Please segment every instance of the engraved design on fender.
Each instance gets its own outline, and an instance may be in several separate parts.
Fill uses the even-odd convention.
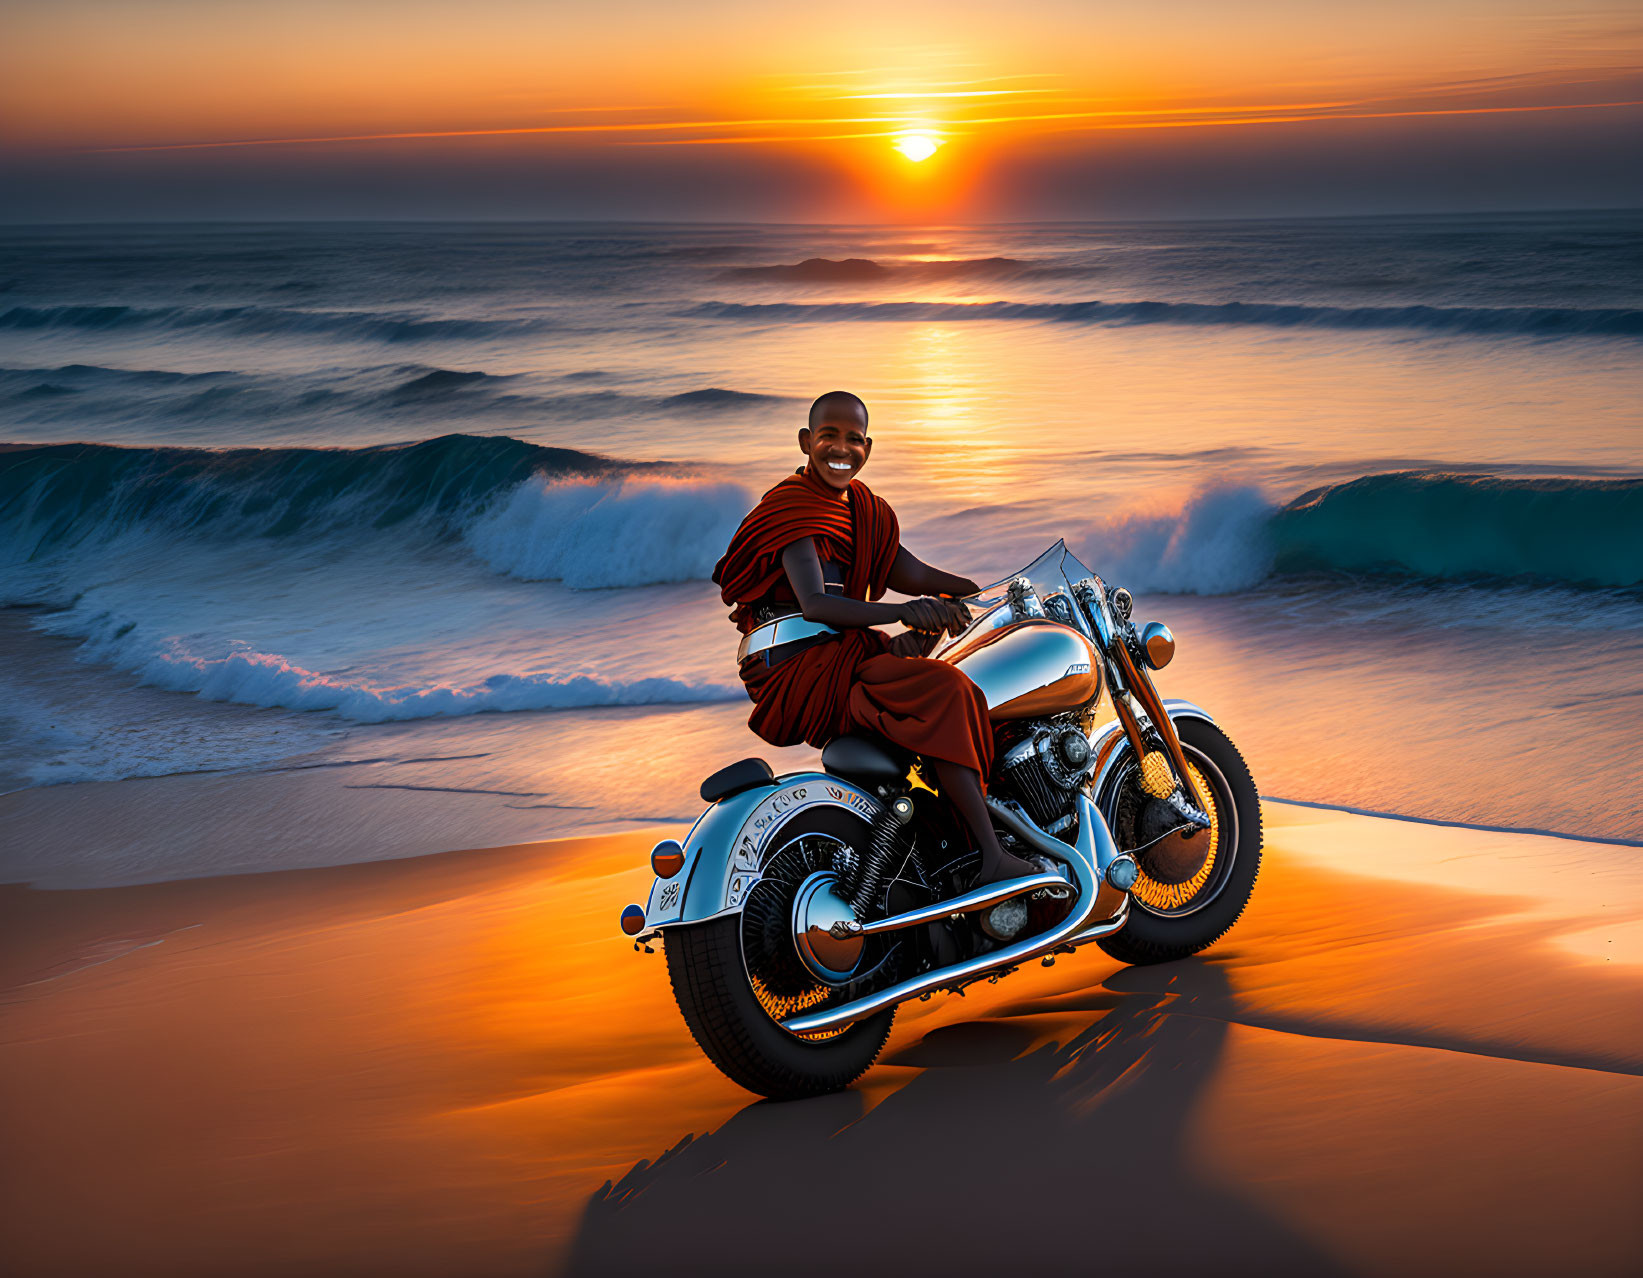
[[[762,877],[762,865],[771,835],[779,824],[800,811],[817,806],[845,806],[870,820],[880,810],[877,800],[846,786],[829,783],[819,786],[807,782],[780,789],[766,797],[753,812],[744,825],[731,861],[723,908],[730,909],[740,906],[753,885]]]

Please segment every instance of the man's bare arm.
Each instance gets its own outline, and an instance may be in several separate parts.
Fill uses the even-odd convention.
[[[929,594],[959,597],[975,594],[981,589],[974,581],[945,572],[924,563],[903,546],[898,551],[889,576],[889,586],[900,593],[912,595]]]
[[[782,553],[782,564],[791,587],[805,619],[840,628],[861,628],[900,622],[915,630],[937,632],[945,630],[955,634],[968,622],[961,607],[951,601],[932,598],[915,598],[899,604],[877,603],[827,594],[823,572],[812,539],[806,537],[787,546]]]

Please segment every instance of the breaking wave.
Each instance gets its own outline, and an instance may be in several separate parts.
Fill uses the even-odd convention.
[[[1401,473],[1370,476],[1310,492],[1285,506],[1270,519],[1275,572],[1290,574],[1319,571],[1386,572],[1439,580],[1475,577],[1526,578],[1584,586],[1627,588],[1643,585],[1643,481],[1559,478],[1509,479],[1486,475]]]
[[[705,578],[754,496],[736,485],[675,475],[671,469],[495,437],[448,436],[411,445],[356,449],[254,449],[120,448],[106,445],[0,446],[0,605],[35,605],[33,627],[79,641],[79,657],[129,673],[144,685],[245,705],[329,712],[362,723],[495,712],[708,702],[742,697],[739,686],[697,677],[650,677],[650,669],[607,670],[574,643],[552,644],[552,627],[602,605],[555,602],[560,596],[505,591],[496,577],[556,581],[573,590],[635,587]]]
[[[556,580],[578,589],[704,579],[755,495],[738,484],[679,474],[673,468],[495,437],[449,435],[413,444],[349,449],[257,449],[125,448],[91,443],[0,448],[0,570],[99,552],[130,538],[341,540],[384,533],[462,547],[494,572],[527,580]],[[1085,529],[1083,542],[1147,589],[1215,594],[1248,589],[1270,576],[1339,573],[1430,579],[1525,578],[1605,589],[1643,587],[1643,480],[1402,472],[1377,474],[1315,490],[1282,505],[1251,487],[1206,489],[1180,509],[1120,513]]]
[[[1634,479],[1504,478],[1490,475],[1406,472],[1373,475],[1315,490],[1279,506],[1254,488],[1234,486],[1204,490],[1178,511],[1125,514],[1086,528],[1080,540],[1094,561],[1111,564],[1138,588],[1167,593],[1223,594],[1249,590],[1270,579],[1325,574],[1398,578],[1419,582],[1518,581],[1574,587],[1632,590],[1643,586],[1643,481]]]
[[[0,531],[10,559],[34,559],[56,548],[85,541],[158,531],[215,537],[288,536],[351,526],[384,529],[413,519],[446,533],[502,492],[539,473],[570,478],[617,476],[645,468],[567,449],[544,447],[505,437],[452,435],[408,445],[341,449],[284,448],[266,449],[129,448],[96,444],[24,446],[0,452]]]
[[[704,580],[755,495],[738,484],[501,437],[451,435],[407,445],[354,449],[119,448],[107,445],[0,446],[0,604],[51,604],[32,624],[81,641],[83,657],[127,671],[148,685],[248,705],[331,711],[357,723],[505,711],[736,700],[743,694],[690,653],[614,671],[570,640],[553,656],[534,640],[535,628],[606,609],[606,602],[513,592],[500,576],[588,590]],[[1352,590],[1390,579],[1420,588],[1454,582],[1508,582],[1567,590],[1636,592],[1643,587],[1643,479],[1510,478],[1481,474],[1402,472],[1370,475],[1279,503],[1250,486],[1206,489],[1177,509],[1124,511],[1082,529],[1064,529],[1075,549],[1108,576],[1144,591],[1228,595],[1323,575]],[[615,598],[610,609],[642,609],[641,601]],[[702,676],[648,677],[653,668]]]
[[[96,556],[124,542],[158,537],[216,542],[250,538],[342,541],[382,533],[463,545],[495,571],[530,580],[560,580],[573,588],[620,587],[705,578],[754,496],[737,485],[680,477],[655,464],[626,462],[506,438],[453,435],[408,445],[352,449],[250,449],[126,448],[92,444],[18,447],[0,451],[0,572]],[[6,582],[0,574],[0,602],[39,601]]]
[[[755,497],[741,485],[631,478],[599,483],[569,482],[538,476],[521,484],[477,518],[464,530],[464,543],[495,571],[526,580],[557,580],[574,590],[706,579]]]
[[[1119,325],[1260,326],[1281,328],[1360,331],[1409,330],[1462,336],[1589,337],[1643,337],[1643,311],[1617,308],[1443,307],[1425,305],[1346,307],[1237,302],[1213,303],[1147,301],[1110,302],[1095,300],[1079,302],[940,302],[760,303],[705,302],[684,312],[688,317],[761,323],[867,321],[1034,321]]]

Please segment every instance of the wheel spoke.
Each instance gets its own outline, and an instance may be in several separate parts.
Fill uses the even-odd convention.
[[[1209,848],[1203,864],[1191,878],[1178,884],[1166,884],[1149,877],[1143,868],[1131,892],[1132,896],[1151,908],[1161,911],[1178,910],[1192,902],[1214,875],[1221,843],[1220,797],[1196,763],[1190,760],[1187,765],[1195,787],[1201,796],[1207,796],[1207,813],[1212,823],[1207,833]]]
[[[743,953],[749,984],[761,1007],[776,1024],[829,1002],[840,991],[816,979],[799,960],[792,936],[792,911],[798,887],[810,874],[831,864],[832,851],[841,844],[828,836],[807,835],[783,846],[767,860],[761,878],[751,891],[743,915]],[[847,1026],[800,1036],[817,1042],[842,1034]]]

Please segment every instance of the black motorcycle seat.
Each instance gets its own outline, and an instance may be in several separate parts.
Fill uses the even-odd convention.
[[[711,803],[752,788],[774,784],[775,777],[768,763],[761,758],[747,758],[738,761],[712,774],[701,783],[700,798],[705,802]]]
[[[827,772],[861,784],[880,785],[900,782],[907,776],[912,756],[882,737],[865,735],[844,735],[834,739],[824,747],[821,758],[823,767]]]

